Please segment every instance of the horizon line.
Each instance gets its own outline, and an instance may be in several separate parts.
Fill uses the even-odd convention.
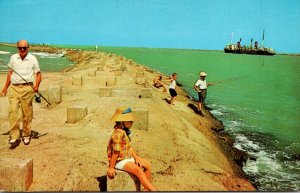
[[[55,44],[43,43],[29,43],[29,45],[36,45],[40,46],[40,44],[48,46],[88,46],[95,47],[96,45],[99,47],[106,47],[125,48],[131,48],[140,49],[138,48],[147,49],[170,49],[174,50],[199,51],[224,51],[224,49],[219,50],[209,49],[205,49],[187,48],[179,48],[161,47],[147,47],[139,46],[141,47],[135,46],[118,46],[106,45],[88,44],[75,44],[71,43],[65,44],[53,43]],[[294,52],[296,53],[280,52],[279,52],[275,54],[278,55],[287,55],[300,56],[300,53]],[[8,42],[7,42],[0,42],[0,44],[12,44],[7,46],[10,46],[16,45],[16,43]]]

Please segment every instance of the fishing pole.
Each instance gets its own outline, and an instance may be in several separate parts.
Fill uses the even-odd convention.
[[[239,80],[244,78],[248,78],[248,76],[240,76],[242,77],[238,77],[227,79],[214,82],[212,82],[213,84],[212,85],[225,83],[237,80]]]
[[[21,78],[21,79],[31,86],[31,87],[34,91],[34,88],[32,84],[29,84],[29,82],[28,82],[19,74],[13,69],[10,67],[5,63],[1,60],[0,61],[1,63],[9,69],[11,70]],[[48,105],[52,105],[51,104],[42,94],[37,91],[37,94],[40,96],[36,96],[35,101],[39,103],[41,103],[40,97],[44,99],[47,103]]]

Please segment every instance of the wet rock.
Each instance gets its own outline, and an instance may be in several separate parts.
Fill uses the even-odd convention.
[[[218,138],[221,139],[224,144],[221,146],[226,146],[227,148],[228,149],[229,149],[233,146],[234,142],[234,141],[230,136],[225,133],[221,132],[223,133],[218,133]]]
[[[292,156],[293,160],[295,160],[300,161],[300,154],[298,155],[294,155]]]
[[[216,128],[212,127],[211,129],[216,132],[219,132],[224,131],[224,128]]]
[[[245,162],[246,162],[249,157],[247,153],[247,152],[240,150],[237,149],[233,147],[232,146],[232,150],[231,150],[233,158],[233,161],[238,164],[238,165],[242,167]]]

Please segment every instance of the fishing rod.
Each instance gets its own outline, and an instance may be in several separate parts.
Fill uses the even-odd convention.
[[[239,77],[231,78],[227,79],[214,82],[212,82],[213,84],[212,85],[225,83],[234,81],[239,80],[244,78],[248,78],[248,76],[243,76]]]
[[[10,67],[5,63],[1,60],[0,61],[1,63],[9,69],[11,70],[21,78],[21,79],[31,86],[31,87],[34,91],[34,88],[32,84],[29,84],[29,82],[28,82],[19,74],[13,69]],[[40,97],[44,99],[47,103],[48,105],[52,105],[51,104],[42,94],[37,91],[37,94],[40,96],[35,96],[35,101],[39,103],[41,103],[41,101]]]

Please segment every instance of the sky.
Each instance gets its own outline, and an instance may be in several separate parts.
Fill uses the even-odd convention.
[[[230,33],[234,34],[232,39],[235,43],[242,37],[241,45],[250,45],[251,38],[266,47],[270,47],[281,53],[300,53],[300,0],[0,0],[0,42],[9,42],[14,43],[21,39],[26,39],[31,43],[65,44],[111,46],[132,47],[165,48],[223,50],[226,44],[230,43],[231,39]],[[264,32],[264,42],[262,42],[263,30]]]

